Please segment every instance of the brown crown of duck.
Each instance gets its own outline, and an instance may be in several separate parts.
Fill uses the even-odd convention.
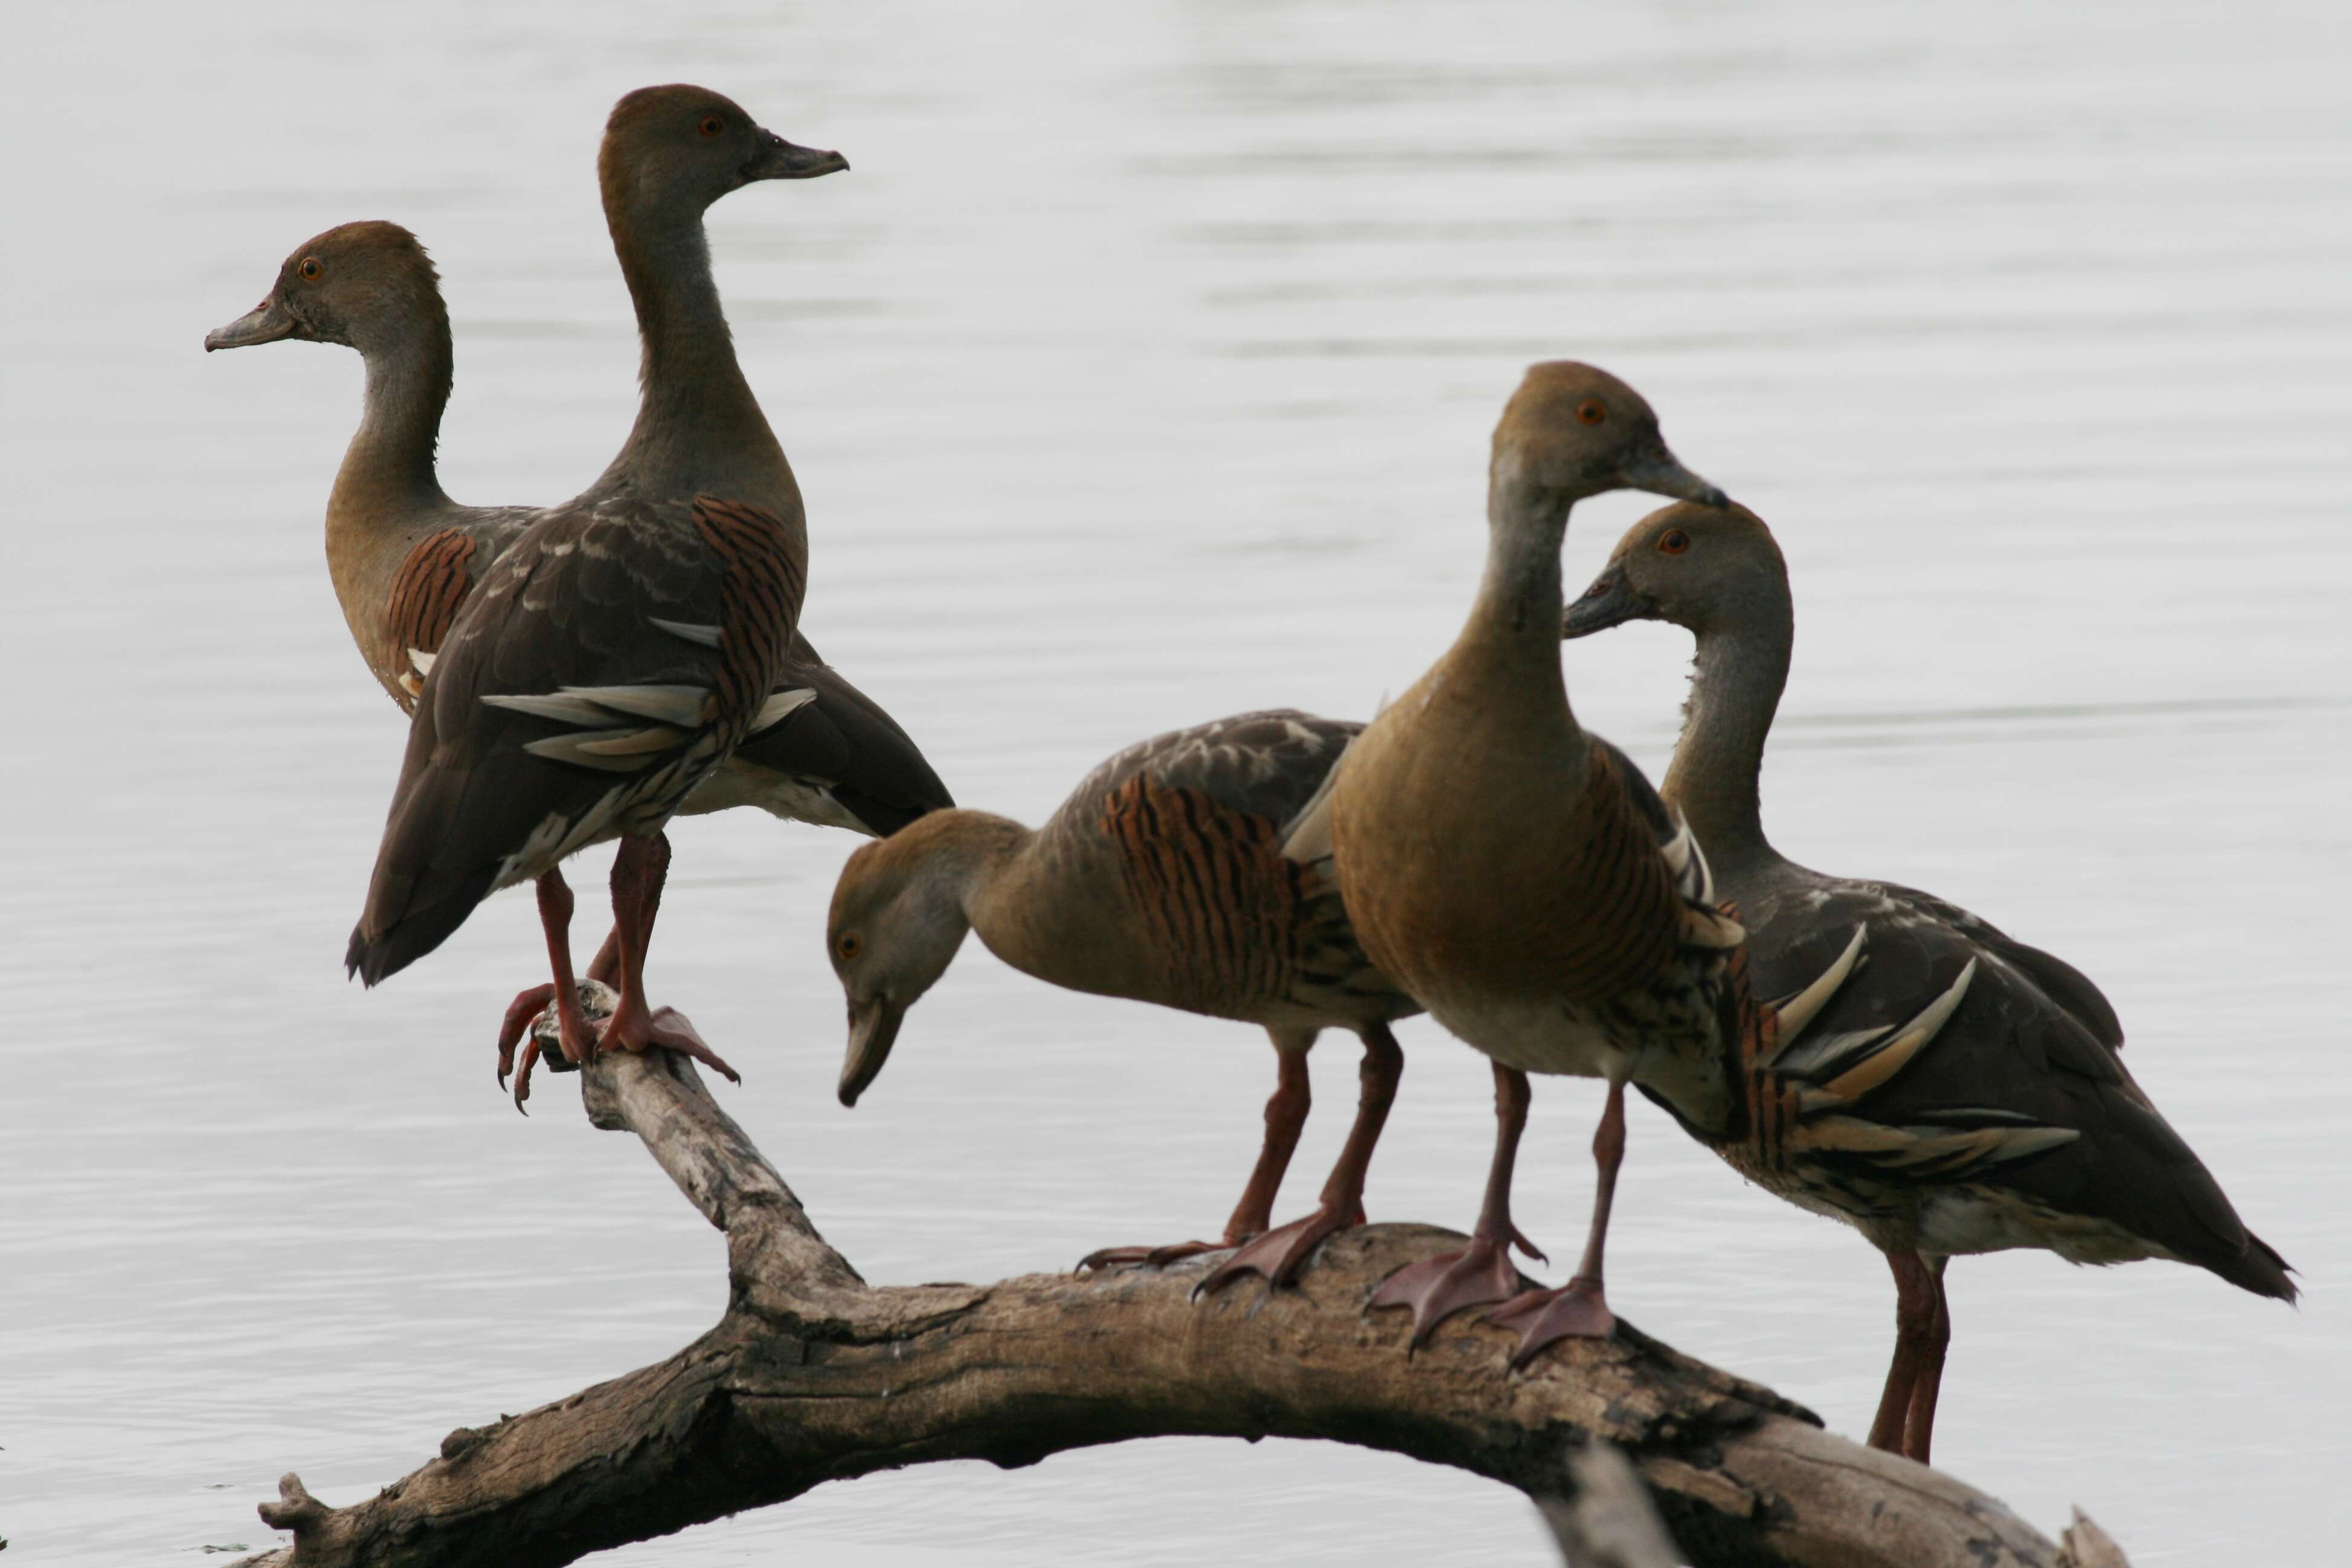
[[[251,312],[205,336],[206,352],[262,344],[288,339],[341,344],[360,350],[392,349],[415,336],[420,320],[446,321],[436,268],[416,236],[395,223],[370,220],[342,224],[311,237],[288,255],[268,294]]]
[[[1612,374],[1581,362],[1556,361],[1531,365],[1506,408],[1493,435],[1494,482],[1556,502],[1562,511],[1575,500],[1615,488],[1635,489],[1713,505],[1724,504],[1723,491],[1685,468],[1665,445],[1654,412],[1639,393]]]
[[[758,125],[745,110],[719,92],[685,83],[637,89],[620,99],[610,115],[598,157],[598,177],[608,211],[646,209],[674,204],[699,212],[730,192],[761,180],[813,178],[849,169],[840,153],[799,146]]]

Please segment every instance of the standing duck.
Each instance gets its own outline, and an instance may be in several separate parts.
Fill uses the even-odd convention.
[[[372,672],[403,710],[413,713],[424,674],[463,600],[490,564],[540,512],[535,507],[467,507],[451,500],[438,484],[434,453],[453,374],[449,321],[432,262],[412,233],[389,222],[343,224],[307,241],[288,258],[267,300],[246,317],[207,336],[208,349],[234,348],[289,339],[342,343],[362,353],[368,374],[363,416],[337,476],[327,510],[326,552],[331,579],[352,637]],[[782,816],[882,837],[950,798],[920,752],[887,712],[828,665],[796,631],[783,684],[817,693],[786,722],[751,738],[684,808],[687,816],[748,803]]]
[[[1833,960],[1853,971],[1818,1016],[1816,1034],[1747,1062],[1755,1110],[1743,1138],[1717,1147],[1738,1170],[1802,1206],[1851,1223],[1887,1258],[1897,1289],[1897,1343],[1869,1441],[1927,1463],[1950,1324],[1943,1275],[1950,1256],[2039,1247],[2081,1265],[2165,1257],[2201,1267],[2253,1293],[2292,1301],[2298,1293],[2279,1254],[2245,1228],[2216,1182],[2137,1087],[2121,1062],[2122,1026],[2100,990],[2071,965],[1931,895],[1896,885],[1827,876],[1787,860],[1764,836],[1758,787],[1763,751],[1789,670],[1794,621],[1785,563],[1769,528],[1747,509],[1676,504],[1636,522],[1589,589],[1564,611],[1563,635],[1577,638],[1635,618],[1672,621],[1696,635],[1696,659],[1684,728],[1661,792],[1703,842],[1721,890],[1741,912],[1752,976],[1760,991],[1793,986]]]
[[[1590,365],[1565,362],[1534,365],[1507,405],[1493,439],[1486,572],[1466,624],[1449,652],[1369,726],[1335,770],[1325,821],[1302,824],[1300,853],[1327,833],[1347,908],[1367,955],[1448,1028],[1503,1066],[1527,1072],[1604,1077],[1610,1088],[1594,1149],[1599,1178],[1586,1248],[1575,1277],[1559,1289],[1518,1291],[1508,1202],[1515,1127],[1507,1119],[1470,1246],[1393,1276],[1373,1303],[1414,1308],[1416,1343],[1453,1310],[1509,1297],[1490,1319],[1520,1330],[1519,1364],[1559,1337],[1610,1332],[1601,1258],[1623,1136],[1623,1085],[1632,1078],[1656,1090],[1677,1117],[1703,1129],[1734,1126],[1741,1110],[1723,1043],[1758,1024],[1740,979],[1738,925],[1716,910],[1706,866],[1689,833],[1620,751],[1581,731],[1569,707],[1557,643],[1560,546],[1573,503],[1620,487],[1720,502],[1721,492],[1675,459],[1647,404],[1625,383]]]
[[[907,1010],[939,980],[970,930],[1005,963],[1047,983],[1262,1026],[1279,1061],[1277,1088],[1266,1106],[1264,1150],[1223,1235],[1237,1253],[1202,1281],[1205,1291],[1252,1270],[1285,1285],[1324,1237],[1363,1221],[1363,1179],[1403,1066],[1389,1024],[1420,1009],[1364,959],[1327,867],[1285,858],[1285,835],[1362,726],[1281,710],[1223,719],[1135,744],[1097,766],[1040,829],[967,808],[936,813],[849,858],[835,890],[828,923],[829,955],[848,999],[850,1035],[839,1097],[853,1105],[884,1066]],[[1365,1046],[1358,1115],[1318,1207],[1305,1218],[1269,1231],[1271,1205],[1309,1109],[1306,1054],[1324,1027],[1349,1029]],[[1170,1247],[1106,1248],[1081,1265],[1169,1261],[1215,1247],[1195,1241]]]
[[[805,576],[805,528],[796,483],[738,367],[711,274],[702,215],[714,201],[754,180],[818,175],[845,166],[837,154],[794,147],[706,88],[670,86],[637,89],[615,104],[599,150],[598,176],[614,246],[639,315],[644,349],[641,414],[618,458],[583,495],[533,520],[460,603],[420,691],[409,749],[349,964],[372,985],[436,946],[493,888],[535,879],[555,970],[553,985],[525,990],[509,1009],[499,1045],[501,1076],[530,1016],[552,1000],[565,1056],[584,1060],[595,1045],[572,989],[567,935],[571,899],[556,866],[575,850],[614,837],[613,964],[620,994],[605,1037],[630,1048],[668,1044],[722,1067],[676,1014],[656,1021],[645,1001],[640,972],[667,863],[667,821],[744,741],[810,700],[810,691],[775,691],[789,659]]]
[[[356,644],[387,692],[412,711],[427,666],[470,589],[537,513],[531,509],[461,507],[439,488],[433,456],[453,366],[448,321],[433,267],[413,235],[393,224],[358,223],[334,228],[297,248],[259,308],[206,337],[208,350],[293,339],[341,342],[359,350],[369,367],[365,410],[330,499],[326,540],[331,574]],[[607,216],[638,312],[646,355],[643,405],[626,447],[583,500],[695,488],[698,473],[767,503],[798,537],[803,525],[797,485],[737,365],[710,275],[699,214],[713,200],[750,180],[814,177],[846,166],[837,154],[797,148],[761,130],[724,97],[696,88],[656,88],[631,94],[615,108],[598,162]],[[881,836],[951,799],[919,750],[889,716],[832,668],[795,631],[782,687],[813,690],[814,700],[750,738],[683,808],[689,815],[749,804],[782,816]],[[502,1083],[523,1027],[551,994],[536,986],[516,998],[499,1045]],[[617,978],[617,941],[608,940],[588,973],[607,982]]]
[[[577,1064],[604,1047],[672,1048],[736,1076],[673,1008],[656,1013],[646,1000],[643,969],[669,858],[666,823],[747,736],[808,701],[809,690],[777,692],[803,595],[803,554],[782,518],[758,507],[708,494],[676,500],[619,500],[557,508],[536,520],[491,567],[461,608],[424,684],[364,909],[351,941],[346,964],[371,987],[436,948],[492,889],[535,879],[550,956],[561,1047]],[[572,852],[618,837],[611,879],[619,993],[601,1038],[590,1029],[576,991],[567,936],[573,900],[559,868]]]

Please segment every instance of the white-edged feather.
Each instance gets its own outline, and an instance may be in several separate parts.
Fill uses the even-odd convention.
[[[762,704],[747,732],[747,737],[759,734],[773,727],[793,713],[814,700],[817,695],[814,689],[792,689],[772,693]]]
[[[480,700],[486,705],[516,711],[558,722],[587,727],[604,727],[612,725],[614,715],[593,702],[567,691],[560,694],[484,695]]]
[[[607,730],[551,737],[527,743],[525,752],[553,761],[614,773],[637,773],[646,767],[659,751],[628,750],[616,752],[607,748],[613,743],[645,734],[662,733],[675,740],[677,732],[665,730],[631,731]]]
[[[653,626],[691,643],[716,650],[720,647],[721,628],[716,625],[688,623],[648,617]]]
[[[1799,1036],[1850,976],[1861,956],[1865,942],[1866,926],[1857,924],[1853,938],[1836,961],[1810,984],[1777,1006],[1778,1032],[1783,1048]]]
[[[485,695],[481,700],[485,704],[526,713],[558,722],[604,728],[613,726],[617,719],[636,718],[685,729],[699,728],[706,721],[711,695],[706,688],[688,685],[637,684],[592,688],[566,687],[554,695]]]
[[[1331,807],[1339,770],[1354,742],[1351,737],[1333,762],[1315,793],[1286,826],[1281,850],[1282,857],[1295,863],[1313,865],[1333,857]]]

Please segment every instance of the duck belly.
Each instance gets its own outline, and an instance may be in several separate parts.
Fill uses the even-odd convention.
[[[1920,1196],[1915,1246],[1922,1252],[1963,1255],[2023,1248],[2043,1248],[2076,1264],[2105,1265],[2154,1258],[2175,1259],[2174,1253],[2105,1219],[2062,1211],[2016,1192],[1986,1184],[1971,1184],[1933,1189]]]
[[[756,807],[780,818],[845,829],[870,837],[874,831],[839,804],[830,792],[829,781],[782,773],[732,756],[701,783],[688,797],[679,815],[697,816],[744,806]]]
[[[1549,1075],[1606,1078],[1626,1076],[1631,1056],[1604,1018],[1593,1010],[1556,1000],[1517,1001],[1486,996],[1447,1005],[1430,1000],[1429,1011],[1444,1027],[1498,1063],[1521,1071]]]

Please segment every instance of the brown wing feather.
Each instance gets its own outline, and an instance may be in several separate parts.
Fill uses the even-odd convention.
[[[1128,891],[1145,921],[1178,998],[1193,1009],[1234,1016],[1284,995],[1295,930],[1304,898],[1288,862],[1282,860],[1274,826],[1264,819],[1224,809],[1201,791],[1166,786],[1140,773],[1110,794],[1105,803],[1101,827],[1118,847]]]
[[[384,606],[385,633],[398,671],[394,679],[413,697],[421,689],[421,677],[405,666],[408,650],[436,653],[446,636],[471,585],[471,563],[478,548],[475,540],[459,529],[448,528],[426,536],[411,550],[394,574]]]
[[[763,509],[705,495],[694,499],[693,524],[722,572],[719,658],[716,693],[724,721],[748,723],[770,692],[783,668],[804,592],[804,563],[792,548],[790,532],[782,519]]]
[[[1413,1010],[1412,1005],[1373,971],[1358,946],[1335,888],[1318,868],[1289,860],[1281,854],[1282,825],[1274,818],[1231,807],[1202,789],[1169,784],[1148,773],[1138,773],[1103,796],[1099,829],[1117,849],[1126,890],[1143,924],[1168,993],[1159,1001],[1209,1015],[1265,1022],[1269,1011],[1287,1005],[1344,1020],[1390,1019]]]
[[[781,521],[758,509],[699,497],[695,502],[623,502],[550,512],[497,561],[462,605],[426,680],[350,962],[372,984],[437,946],[494,886],[535,876],[564,853],[616,834],[653,832],[739,742],[783,669],[799,605],[801,568]],[[680,727],[677,741],[625,774],[572,765],[528,749],[566,731],[562,721],[490,701],[631,685],[700,687],[709,693],[698,723]],[[656,620],[720,626],[719,647],[708,648],[656,626]]]

